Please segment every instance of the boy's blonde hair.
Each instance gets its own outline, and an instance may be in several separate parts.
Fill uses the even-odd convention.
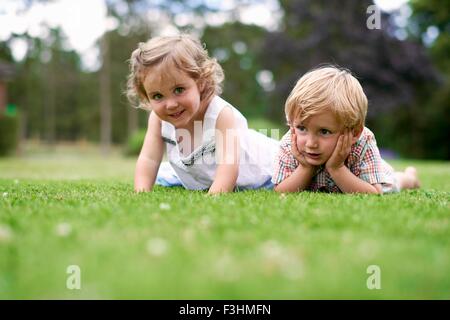
[[[367,99],[359,82],[348,70],[332,66],[324,66],[310,71],[301,77],[290,94],[285,105],[285,112],[288,123],[293,125],[294,120],[302,122],[306,120],[310,117],[325,111],[331,111],[337,118],[340,123],[346,127],[353,129],[363,129],[367,112]]]
[[[202,45],[198,39],[186,34],[175,36],[155,37],[144,43],[139,43],[138,48],[134,50],[129,61],[130,65],[130,73],[128,77],[127,88],[127,93],[128,99],[139,107],[148,109],[148,98],[143,84],[150,69],[152,66],[173,67],[185,72],[189,76],[196,81],[199,88],[202,88],[201,95],[202,100],[208,99],[214,95],[220,95],[222,91],[221,84],[224,78],[223,71],[217,60],[208,56],[208,52]]]

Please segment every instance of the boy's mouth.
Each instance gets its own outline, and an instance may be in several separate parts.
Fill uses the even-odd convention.
[[[182,110],[176,113],[172,114],[169,115],[169,116],[176,119],[180,117],[182,115],[185,110]]]
[[[305,155],[310,158],[315,159],[319,159],[320,157],[320,153],[313,153],[305,152]]]

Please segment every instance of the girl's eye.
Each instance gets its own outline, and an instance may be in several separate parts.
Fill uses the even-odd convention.
[[[179,87],[175,88],[174,92],[177,94],[180,94],[184,92],[186,90],[182,87]]]
[[[321,129],[320,132],[322,135],[327,135],[332,134],[330,133],[332,132],[327,129]]]
[[[303,126],[297,126],[297,130],[300,132],[305,132],[306,130],[307,129]]]
[[[153,100],[158,100],[162,99],[162,95],[160,94],[154,94],[152,97]]]

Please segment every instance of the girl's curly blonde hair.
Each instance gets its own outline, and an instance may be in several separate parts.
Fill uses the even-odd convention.
[[[187,34],[183,34],[176,36],[155,37],[144,43],[139,43],[138,48],[134,50],[129,61],[130,73],[128,77],[126,94],[133,106],[139,107],[145,109],[149,109],[149,101],[143,83],[152,66],[161,66],[174,67],[185,72],[196,81],[199,88],[202,88],[201,95],[201,99],[205,100],[210,98],[214,95],[220,95],[222,92],[221,84],[224,78],[223,70],[215,58],[209,57],[207,50],[203,47],[199,40]]]

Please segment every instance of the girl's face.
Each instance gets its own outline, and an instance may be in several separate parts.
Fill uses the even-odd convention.
[[[168,67],[155,66],[150,68],[147,75],[144,80],[144,87],[152,110],[157,114],[160,119],[170,123],[176,128],[191,128],[195,120],[202,120],[206,107],[205,102],[200,99],[201,92],[195,80],[190,77],[183,71]]]
[[[338,140],[339,136],[343,131],[343,127],[332,113],[328,112],[325,112],[312,116],[300,124],[300,122],[294,123],[297,137],[297,148],[305,157],[307,162],[311,165],[318,166],[326,163],[333,153]]]

